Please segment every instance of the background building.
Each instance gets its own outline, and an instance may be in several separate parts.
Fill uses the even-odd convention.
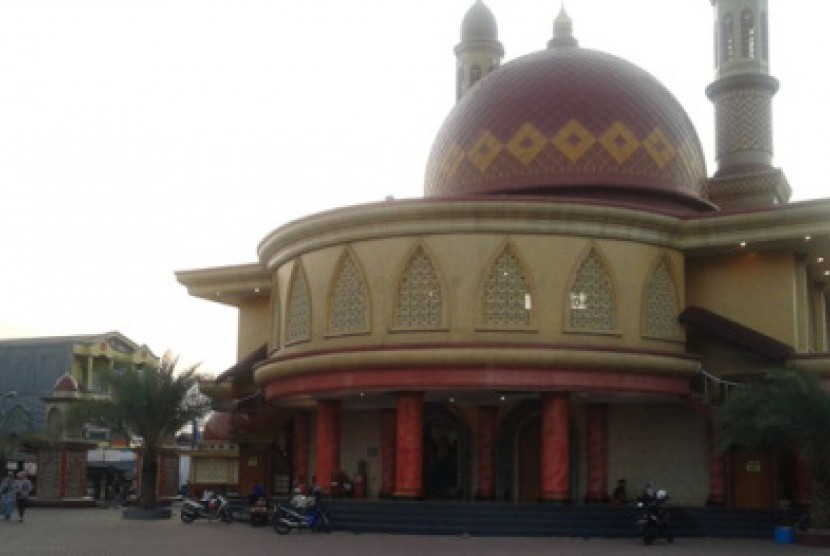
[[[656,79],[626,60],[580,47],[566,12],[558,14],[547,48],[503,64],[495,16],[478,0],[462,21],[457,57],[457,103],[438,132],[426,169],[424,198],[347,207],[309,216],[276,229],[259,243],[256,263],[176,273],[190,294],[239,308],[238,364],[216,379],[228,390],[228,411],[214,415],[204,438],[225,439],[240,447],[235,488],[246,489],[255,474],[278,492],[291,483],[315,482],[337,492],[346,476],[370,496],[412,498],[603,501],[613,480],[625,477],[632,486],[651,481],[669,489],[678,505],[726,504],[750,508],[806,499],[804,468],[794,456],[736,452],[723,456],[712,450],[711,407],[737,382],[784,365],[819,373],[829,372],[827,282],[830,271],[830,199],[790,204],[790,188],[781,170],[772,165],[771,103],[778,84],[769,73],[768,2],[715,0],[715,79],[705,91],[715,106],[717,169],[709,176],[698,136],[684,109]]]

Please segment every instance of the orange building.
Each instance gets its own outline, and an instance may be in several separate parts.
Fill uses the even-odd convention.
[[[709,175],[697,132],[682,106],[661,83],[642,69],[613,55],[580,47],[566,12],[559,13],[546,48],[503,64],[494,14],[478,0],[465,15],[457,48],[457,101],[438,133],[427,164],[423,198],[346,207],[308,216],[277,228],[259,243],[255,263],[176,273],[191,295],[239,308],[238,364],[217,379],[228,388],[229,406],[208,424],[206,438],[231,439],[238,447],[236,489],[247,490],[255,478],[278,492],[313,479],[325,489],[340,488],[347,475],[359,494],[408,498],[606,501],[611,483],[624,476],[633,489],[649,480],[669,490],[678,505],[726,504],[741,507],[771,507],[783,499],[802,503],[806,498],[802,465],[794,459],[747,453],[716,454],[711,447],[710,409],[733,383],[783,365],[820,373],[828,373],[828,276],[830,272],[830,199],[790,203],[790,188],[781,170],[772,165],[771,105],[778,83],[769,73],[767,0],[715,0],[716,77],[705,91],[715,106],[717,170]]]

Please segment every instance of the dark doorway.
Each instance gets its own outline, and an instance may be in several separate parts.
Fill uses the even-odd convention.
[[[427,404],[424,418],[423,467],[424,496],[431,499],[464,499],[468,494],[470,458],[470,435],[468,426],[450,411],[440,404]]]
[[[541,471],[541,419],[533,419],[522,426],[519,432],[517,446],[517,500],[522,501],[538,501],[540,497]]]

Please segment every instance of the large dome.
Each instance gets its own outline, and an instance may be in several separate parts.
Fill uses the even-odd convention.
[[[682,205],[700,208],[711,207],[702,197],[706,174],[705,162],[699,140],[687,113],[669,91],[647,72],[626,61],[606,53],[570,46],[556,46],[515,60],[486,76],[460,99],[440,129],[428,161],[424,195],[432,197],[459,197],[494,194],[534,194],[636,199],[638,203]]]

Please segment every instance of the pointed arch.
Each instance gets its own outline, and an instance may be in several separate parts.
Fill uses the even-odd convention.
[[[419,242],[410,252],[396,285],[393,307],[392,325],[393,329],[440,329],[446,326],[446,320],[443,281],[437,271],[432,258],[423,244]]]
[[[615,290],[608,264],[597,245],[592,244],[576,266],[566,300],[566,330],[577,332],[617,333],[618,329],[618,321]]]
[[[741,56],[744,58],[755,59],[757,55],[757,41],[754,12],[746,7],[741,14]]]
[[[352,249],[347,246],[343,250],[333,273],[328,296],[328,333],[332,335],[366,333],[370,331],[371,312],[369,291],[364,271]]]
[[[271,337],[273,341],[273,351],[278,351],[281,347],[281,309],[280,296],[277,275],[275,272],[272,281],[271,294],[270,298],[271,306]]]
[[[518,329],[528,329],[532,326],[534,313],[532,304],[533,292],[529,275],[515,245],[510,241],[506,241],[491,259],[479,285],[479,318],[481,327],[501,329],[509,328]]]
[[[297,259],[294,263],[289,285],[286,313],[286,334],[285,345],[311,340],[311,300],[307,277],[301,260]]]
[[[641,333],[643,337],[671,340],[678,340],[682,335],[678,320],[679,308],[678,290],[670,259],[667,253],[661,253],[654,262],[644,284],[642,296],[641,323]]]

